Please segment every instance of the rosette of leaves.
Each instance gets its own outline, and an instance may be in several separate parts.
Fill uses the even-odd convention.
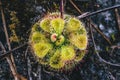
[[[81,61],[85,54],[85,51],[87,47],[87,42],[88,42],[86,29],[85,28],[81,21],[76,18],[66,14],[64,14],[64,19],[60,18],[59,13],[52,13],[47,15],[41,19],[33,25],[29,41],[30,41],[31,46],[33,51],[34,51],[35,56],[38,58],[39,63],[43,65],[44,67],[48,66],[50,70],[59,71],[67,71],[74,68],[75,66],[76,65]]]

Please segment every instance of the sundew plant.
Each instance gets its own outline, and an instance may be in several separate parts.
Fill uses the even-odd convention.
[[[85,54],[88,41],[87,34],[86,30],[82,22],[76,18],[70,15],[66,14],[64,14],[64,18],[63,19],[60,17],[60,13],[49,13],[33,25],[29,41],[30,41],[31,47],[34,53],[37,58],[38,62],[44,66],[44,67],[48,67],[50,70],[57,71],[68,71],[72,69],[81,61]]]

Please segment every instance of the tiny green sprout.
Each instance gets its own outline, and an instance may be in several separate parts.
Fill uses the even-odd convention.
[[[64,36],[62,35],[60,35],[57,40],[55,44],[56,45],[58,46],[63,44],[65,40]]]

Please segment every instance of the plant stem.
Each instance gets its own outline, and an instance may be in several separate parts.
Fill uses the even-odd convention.
[[[61,16],[62,20],[64,18],[64,14],[63,16],[64,12],[64,0],[61,0],[60,8]]]

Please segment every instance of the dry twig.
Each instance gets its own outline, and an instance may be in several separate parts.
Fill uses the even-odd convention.
[[[64,17],[63,12],[64,14],[64,0],[61,0],[60,10],[61,14],[61,18],[63,19]]]
[[[87,14],[81,15],[76,18],[80,19],[92,16],[96,14],[110,10],[115,9],[116,12],[118,13],[118,10],[114,8],[119,8],[120,6],[120,5],[116,5],[111,7],[106,8],[93,12],[87,12]],[[117,14],[115,15],[119,16],[119,14]],[[118,18],[119,18],[120,17],[118,17]]]
[[[17,73],[15,71],[14,66],[10,58],[11,57],[6,57],[7,61],[8,62],[13,75],[15,79],[16,80],[26,80],[26,79]],[[7,52],[6,51],[2,43],[0,41],[0,47],[2,48],[3,52]]]
[[[16,67],[14,61],[13,55],[12,54],[8,56],[7,59],[7,60],[9,64],[13,75],[15,80],[20,80],[17,78],[19,77],[15,75],[17,75]],[[11,48],[8,35],[6,27],[6,23],[4,13],[1,5],[1,12],[3,24],[5,34],[7,43],[8,45],[9,50],[11,50]],[[1,0],[0,3],[2,6]],[[6,52],[5,49],[4,52]],[[3,47],[3,46],[2,45],[2,47]]]
[[[6,52],[3,52],[5,53],[0,56],[0,60],[2,60],[7,56],[9,55],[16,50],[17,50],[23,47],[24,46],[29,44],[29,42],[27,42],[13,49]]]
[[[15,80],[25,80],[25,78],[18,74],[16,68],[13,56],[11,53],[10,55],[6,57],[7,60],[10,66],[10,68],[14,77]],[[6,40],[8,47],[9,50],[11,50],[11,47],[9,39],[7,30],[6,25],[5,16],[3,11],[2,4],[1,0],[0,1],[1,13],[3,24],[3,26],[5,34]],[[1,43],[1,46],[4,50],[5,53],[6,51],[3,45]]]
[[[118,27],[119,31],[120,34],[120,16],[118,10],[119,9],[115,9],[115,14]]]
[[[90,27],[90,32],[92,40],[94,47],[95,53],[96,53],[98,57],[100,62],[103,62],[110,65],[120,67],[120,64],[115,64],[107,61],[102,58],[97,51],[96,44],[94,38],[92,28],[90,24],[89,29]]]

